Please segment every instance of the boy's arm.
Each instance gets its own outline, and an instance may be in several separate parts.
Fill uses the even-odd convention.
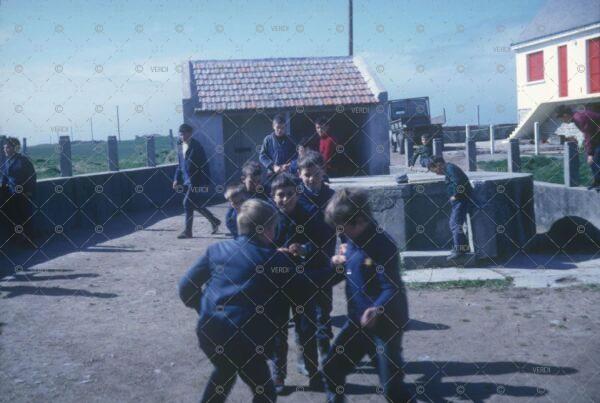
[[[259,155],[259,160],[262,165],[268,170],[271,170],[274,164],[274,163],[269,154],[270,152],[268,145],[269,143],[269,136],[266,136],[263,141]]]
[[[384,268],[382,272],[377,271],[376,277],[381,287],[381,292],[373,304],[374,307],[383,307],[385,312],[387,306],[400,291],[401,283],[398,253],[396,252],[383,266]]]
[[[187,307],[200,311],[200,302],[202,295],[202,287],[210,277],[209,258],[209,253],[207,249],[207,252],[195,262],[184,276],[179,283],[179,294],[180,298]]]

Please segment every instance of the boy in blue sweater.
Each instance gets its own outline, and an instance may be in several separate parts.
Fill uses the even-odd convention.
[[[466,253],[470,251],[469,243],[463,229],[467,214],[470,213],[473,207],[473,189],[467,176],[459,167],[454,164],[445,162],[442,157],[435,157],[428,163],[428,169],[439,175],[444,175],[451,209],[449,224],[452,235],[453,243],[453,250],[451,255],[447,258],[449,261],[458,259]]]
[[[296,143],[286,134],[286,123],[283,115],[276,115],[273,120],[273,132],[264,138],[259,155],[259,161],[270,174],[278,174],[284,172],[289,172],[293,164],[294,166],[297,159]]]
[[[400,276],[397,244],[378,225],[372,216],[367,193],[360,190],[344,189],[339,191],[333,196],[326,209],[325,216],[328,223],[336,228],[337,232],[344,235],[347,242],[341,249],[341,253],[332,257],[332,263],[337,267],[345,267],[346,279],[346,295],[348,307],[348,320],[336,338],[323,365],[323,370],[329,402],[344,402],[344,381],[365,355],[375,351],[378,376],[386,398],[392,402],[406,402],[410,400],[404,382],[402,354],[402,336],[408,320],[408,311],[406,293]]]
[[[285,255],[277,252],[272,245],[275,234],[276,212],[272,206],[262,200],[250,199],[241,206],[237,219],[239,234],[238,239],[220,242],[209,246],[205,253],[189,270],[179,283],[179,295],[185,305],[198,311],[199,317],[197,332],[200,347],[215,367],[206,386],[201,401],[213,403],[225,401],[238,375],[252,389],[254,396],[253,402],[275,402],[276,395],[266,358],[271,354],[273,336],[282,320],[279,316],[285,288],[295,273],[290,261]]]
[[[279,218],[274,241],[279,250],[289,255],[296,265],[296,271],[304,280],[302,285],[290,290],[288,304],[281,307],[287,316],[292,308],[296,330],[301,347],[306,372],[309,378],[309,386],[313,389],[319,390],[323,387],[322,378],[318,372],[318,357],[316,337],[316,297],[318,293],[318,285],[323,281],[322,277],[326,274],[319,260],[320,251],[319,246],[325,244],[324,234],[326,225],[316,208],[298,203],[299,195],[294,176],[287,173],[281,173],[274,178],[271,184],[271,192],[273,200],[279,211]],[[282,392],[287,372],[288,333],[287,322],[283,324],[275,338],[274,366],[275,385],[277,392]]]
[[[328,275],[324,277],[324,281],[318,284],[319,288],[316,298],[316,303],[318,328],[317,337],[318,347],[322,362],[330,349],[330,341],[333,337],[331,325],[332,297],[332,288],[336,280],[335,271],[331,269],[329,262],[335,251],[336,237],[335,230],[329,226],[323,226],[324,234],[320,237],[327,242],[319,246],[319,250],[315,264],[319,265],[321,270],[327,271]],[[322,155],[316,151],[308,150],[298,161],[299,176],[302,181],[299,203],[318,210],[321,220],[324,214],[325,207],[335,192],[324,182],[325,172],[325,164]]]
[[[250,198],[258,198],[262,200],[269,201],[269,188],[266,182],[266,175],[265,168],[259,163],[255,161],[248,161],[243,165],[242,170],[241,181],[244,186],[246,191],[249,195]]]

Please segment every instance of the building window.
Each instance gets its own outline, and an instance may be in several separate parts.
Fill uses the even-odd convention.
[[[530,82],[535,81],[539,81],[544,79],[544,67],[543,51],[527,54],[527,81]]]
[[[589,91],[591,93],[600,92],[600,37],[587,40],[588,69]]]

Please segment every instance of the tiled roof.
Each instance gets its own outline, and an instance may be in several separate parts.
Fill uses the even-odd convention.
[[[198,98],[197,111],[237,110],[263,108],[283,108],[305,106],[364,104],[379,103],[378,94],[373,91],[367,82],[372,79],[364,69],[360,69],[353,57],[323,57],[321,58],[286,58],[210,61],[200,60],[191,62],[192,90],[196,90]]]
[[[552,35],[568,31],[600,22],[600,0],[547,0],[540,8],[535,16],[522,32],[513,45],[519,44]]]

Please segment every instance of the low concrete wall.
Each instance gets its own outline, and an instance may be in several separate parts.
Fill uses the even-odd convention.
[[[367,189],[370,195],[375,217],[388,233],[394,238],[401,250],[426,251],[451,249],[452,245],[449,222],[450,207],[443,178],[432,174],[408,174],[410,183],[397,186],[392,175],[363,178],[340,178],[333,181],[332,186],[337,189],[344,187],[358,187]],[[468,174],[474,187],[474,193],[477,206],[471,218],[475,251],[479,258],[494,258],[512,253],[524,247],[535,236],[535,228],[533,198],[533,181],[531,175],[484,172],[473,172]]]
[[[182,203],[182,196],[171,189],[176,164],[171,164],[150,168],[142,168],[69,177],[45,179],[38,181],[34,198],[36,206],[32,226],[38,246],[55,234],[66,234],[75,230],[88,230],[92,233],[99,232],[113,219],[132,213],[137,213],[137,222],[132,223],[132,231],[138,225],[143,225],[145,214],[140,217],[139,212],[147,212],[148,218],[158,211],[174,210]],[[7,222],[0,225],[0,244],[4,244],[13,229]]]
[[[583,187],[569,187],[562,185],[536,181],[534,185],[535,197],[535,218],[537,226],[537,232],[541,233],[549,231],[553,224],[557,221],[565,217],[579,217],[589,222],[600,230],[600,192],[590,191]]]

